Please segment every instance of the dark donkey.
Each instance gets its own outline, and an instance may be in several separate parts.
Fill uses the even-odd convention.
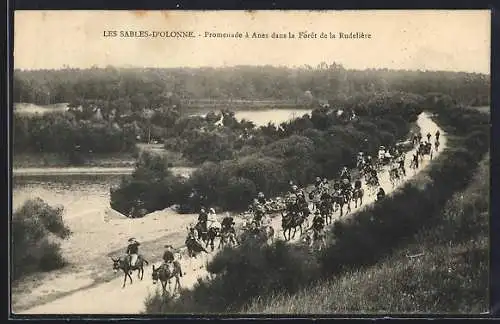
[[[182,277],[182,271],[180,263],[177,261],[173,261],[170,265],[164,264],[156,268],[153,264],[152,269],[152,273],[153,285],[159,280],[162,286],[163,293],[167,293],[166,286],[168,281],[169,289],[171,289],[171,279],[175,277],[176,283],[175,281],[174,292],[181,288],[180,281],[180,277]]]
[[[121,257],[117,259],[111,258],[113,262],[113,270],[116,272],[120,270],[124,271],[124,280],[122,288],[126,287],[125,286],[127,277],[129,277],[131,285],[133,281],[132,282],[131,272],[137,270],[138,272],[138,278],[142,281],[144,274],[144,265],[150,263],[140,255],[139,255],[136,262],[134,266],[130,266],[130,257],[128,256]]]
[[[205,248],[207,248],[209,244],[211,248],[211,251],[214,251],[215,241],[215,240],[220,234],[217,228],[211,227],[207,229],[206,228],[206,223],[205,225],[199,222],[195,225],[195,229],[198,233],[198,237],[204,242],[205,242]]]

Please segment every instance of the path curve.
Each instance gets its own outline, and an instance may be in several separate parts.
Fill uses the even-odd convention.
[[[138,314],[144,311],[144,303],[148,295],[153,293],[159,288],[159,284],[153,286],[151,278],[151,265],[145,268],[144,281],[138,280],[135,272],[133,276],[134,283],[122,289],[123,273],[117,274],[117,278],[89,289],[79,291],[51,302],[28,309],[16,314]],[[207,277],[208,273],[204,265],[212,255],[207,258],[201,258],[193,260],[180,260],[186,275],[180,280],[183,288],[192,288],[199,278]],[[422,113],[418,118],[417,123],[420,127],[423,139],[428,132],[434,135],[438,129],[441,134],[441,144],[439,152],[434,152],[434,157],[440,154],[446,147],[446,134],[431,119],[427,113]],[[395,190],[389,182],[388,173],[385,169],[380,176],[380,183],[388,195]],[[275,217],[272,222],[277,236],[282,237],[281,226],[281,217]],[[376,197],[365,194],[363,207],[373,203]],[[406,178],[400,183],[399,187],[415,175],[412,170],[408,170]],[[427,156],[418,170],[417,174],[429,164]],[[406,155],[405,165],[409,166],[413,150]],[[360,208],[352,208],[352,212],[343,218],[349,217]],[[334,217],[339,217],[337,212]],[[160,264],[160,261],[154,263]]]

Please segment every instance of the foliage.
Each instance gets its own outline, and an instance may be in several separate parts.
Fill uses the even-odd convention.
[[[234,311],[237,305],[254,300],[264,299],[271,300],[273,296],[279,295],[288,296],[295,293],[300,286],[308,287],[314,280],[306,274],[310,272],[319,275],[318,279],[326,279],[344,274],[362,271],[388,256],[394,249],[402,246],[420,231],[442,224],[449,216],[443,217],[441,211],[454,201],[447,203],[456,191],[462,189],[470,182],[472,174],[487,149],[487,146],[477,146],[474,141],[459,139],[454,143],[455,149],[444,152],[434,161],[427,175],[423,174],[383,201],[366,208],[344,223],[336,223],[332,228],[328,247],[320,253],[317,258],[311,259],[307,256],[301,256],[309,264],[319,264],[318,268],[299,267],[295,264],[289,268],[283,265],[284,271],[301,269],[307,273],[295,273],[294,277],[301,277],[303,281],[291,284],[285,281],[278,281],[276,285],[259,286],[251,280],[257,274],[265,278],[271,273],[276,273],[275,266],[269,265],[267,271],[258,269],[247,273],[240,272],[250,264],[268,264],[253,257],[253,250],[248,251],[243,248],[237,248],[231,258],[219,258],[208,267],[214,272],[225,270],[212,281],[196,286],[193,291],[183,293],[178,301],[163,302],[158,298],[151,298],[147,305],[148,312],[205,312]],[[407,276],[417,279],[419,274],[409,266],[396,268],[387,291],[393,291],[397,288],[412,294],[408,303],[404,300],[409,296],[400,296],[402,308],[407,307],[409,311],[415,311],[415,290],[420,287],[406,281]],[[447,293],[462,293],[463,286],[460,280],[445,280]],[[430,277],[421,281],[428,285],[437,278],[450,279],[450,276],[440,272],[428,273],[419,272]],[[432,298],[423,293],[417,305],[423,304],[428,305],[444,294],[431,294]],[[486,253],[470,251],[466,255],[475,256],[484,271],[486,263]],[[464,133],[476,125],[464,122],[456,116],[452,123],[461,124]],[[458,236],[466,240],[473,234],[464,226],[458,226],[459,232]],[[248,257],[251,261],[244,262],[246,266],[230,267],[234,259],[244,260]],[[448,303],[450,297],[442,300],[445,309],[456,308],[458,304]],[[438,116],[446,116],[447,110],[459,109],[455,107],[440,107]],[[331,295],[324,289],[319,292],[326,298],[320,305],[332,305],[326,297]],[[450,227],[462,223],[465,216],[455,217]],[[239,289],[232,289],[236,284],[232,277],[238,277],[238,283],[246,283]],[[441,244],[454,236],[448,235],[444,237],[435,236]],[[481,116],[471,115],[467,120],[474,120],[479,123],[483,121]],[[291,253],[296,247],[291,244],[281,247]],[[484,275],[474,282],[484,288]],[[431,262],[436,265],[443,261],[442,254]],[[376,289],[366,293],[370,296],[380,296]],[[484,217],[479,227],[485,232]],[[480,137],[487,139],[489,133],[485,131]],[[474,296],[485,297],[475,289]],[[465,266],[460,271],[469,271],[473,268]],[[443,122],[449,117],[444,117],[442,121],[445,126],[450,125]],[[295,309],[304,310],[293,303]],[[373,307],[361,310],[373,311]],[[371,284],[373,290],[379,286]],[[231,305],[225,309],[220,305]],[[242,294],[247,290],[251,291],[247,294]],[[484,201],[477,207],[485,205]]]
[[[19,153],[31,152],[58,153],[63,154],[71,163],[76,164],[85,160],[85,158],[95,153],[131,152],[135,146],[136,130],[130,125],[125,125],[121,127],[116,124],[109,125],[108,123],[96,120],[79,120],[69,113],[62,114],[56,113],[46,113],[48,114],[30,116],[14,114],[13,127],[14,154]]]
[[[165,156],[157,155],[146,151],[141,154],[137,163],[134,171],[130,177],[123,177],[119,187],[111,189],[111,199],[110,204],[112,208],[124,214],[128,215],[132,207],[137,207],[137,199],[142,200],[143,204],[142,208],[147,212],[163,209],[175,203],[184,203],[189,191],[184,179],[180,177],[174,176],[168,168],[169,162]]]
[[[140,111],[145,108],[180,105],[197,106],[220,104],[238,104],[234,99],[247,100],[258,100],[273,99],[306,104],[317,99],[340,100],[367,93],[402,92],[410,92],[421,95],[434,92],[442,93],[458,102],[468,105],[489,105],[490,76],[474,73],[431,71],[416,71],[377,69],[357,70],[347,69],[334,62],[330,64],[322,63],[315,67],[307,66],[293,68],[266,66],[242,66],[219,68],[149,68],[145,69],[109,67],[105,68],[48,70],[14,71],[13,90],[13,98],[15,102],[30,102],[38,104],[47,104],[91,99],[106,101],[104,106],[124,110]]]
[[[65,262],[61,254],[59,245],[51,236],[64,239],[71,235],[70,229],[63,223],[63,207],[52,207],[39,198],[26,201],[27,202],[12,214],[12,277],[15,281],[26,274],[36,271],[47,271],[59,268],[64,266]]]
[[[208,271],[216,277],[209,282],[199,281],[193,290],[187,290],[182,293],[180,299],[176,301],[172,301],[166,306],[160,296],[156,295],[147,302],[146,310],[149,314],[158,312],[158,307],[167,307],[169,313],[213,313],[234,312],[241,308],[247,300],[283,289],[283,287],[287,287],[287,291],[296,291],[304,281],[311,281],[317,276],[319,268],[314,258],[306,248],[298,246],[288,247],[284,242],[280,241],[271,246],[263,246],[252,240],[247,240],[237,250],[231,249],[226,249],[219,253],[209,265]]]
[[[267,197],[284,193],[289,187],[290,180],[301,185],[309,184],[317,176],[335,178],[342,166],[354,167],[356,154],[360,149],[373,156],[381,144],[389,146],[406,137],[410,128],[408,120],[416,120],[415,115],[421,111],[413,107],[415,97],[398,94],[389,94],[385,96],[378,96],[379,102],[361,96],[356,100],[369,100],[368,104],[357,103],[365,109],[365,116],[354,118],[355,112],[346,109],[345,117],[338,117],[334,110],[322,108],[314,109],[311,116],[306,115],[284,123],[277,129],[270,125],[257,129],[244,129],[245,122],[236,121],[232,112],[222,111],[220,115],[190,118],[184,117],[178,120],[180,127],[175,126],[170,134],[177,134],[175,140],[168,140],[168,147],[182,150],[190,159],[202,164],[186,182],[180,182],[163,174],[157,177],[150,175],[138,177],[142,174],[155,173],[146,165],[138,166],[131,178],[122,182],[121,189],[112,194],[112,206],[116,206],[120,211],[130,209],[134,203],[134,193],[149,201],[154,200],[158,203],[145,203],[147,211],[165,208],[175,203],[180,204],[187,202],[198,207],[199,201],[188,202],[187,197],[191,189],[206,195],[206,204],[232,210],[244,210],[257,192],[262,191]],[[208,124],[207,120],[217,120],[222,117],[224,126],[216,127]],[[166,171],[165,160],[159,169]],[[170,180],[161,182],[156,179],[165,178]],[[408,97],[409,102],[400,100]],[[155,189],[149,193],[148,187]],[[237,145],[242,148],[237,152]]]

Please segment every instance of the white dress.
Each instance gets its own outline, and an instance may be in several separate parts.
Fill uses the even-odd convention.
[[[217,218],[215,214],[210,214],[208,215],[207,228],[216,228],[220,230],[221,229],[221,225]]]

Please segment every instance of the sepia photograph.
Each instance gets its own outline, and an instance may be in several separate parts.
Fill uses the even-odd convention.
[[[11,128],[12,132],[12,204],[10,240],[10,310],[12,315],[107,315],[245,314],[308,315],[453,314],[482,315],[490,313],[489,288],[491,10],[185,11],[18,10],[14,12]]]

